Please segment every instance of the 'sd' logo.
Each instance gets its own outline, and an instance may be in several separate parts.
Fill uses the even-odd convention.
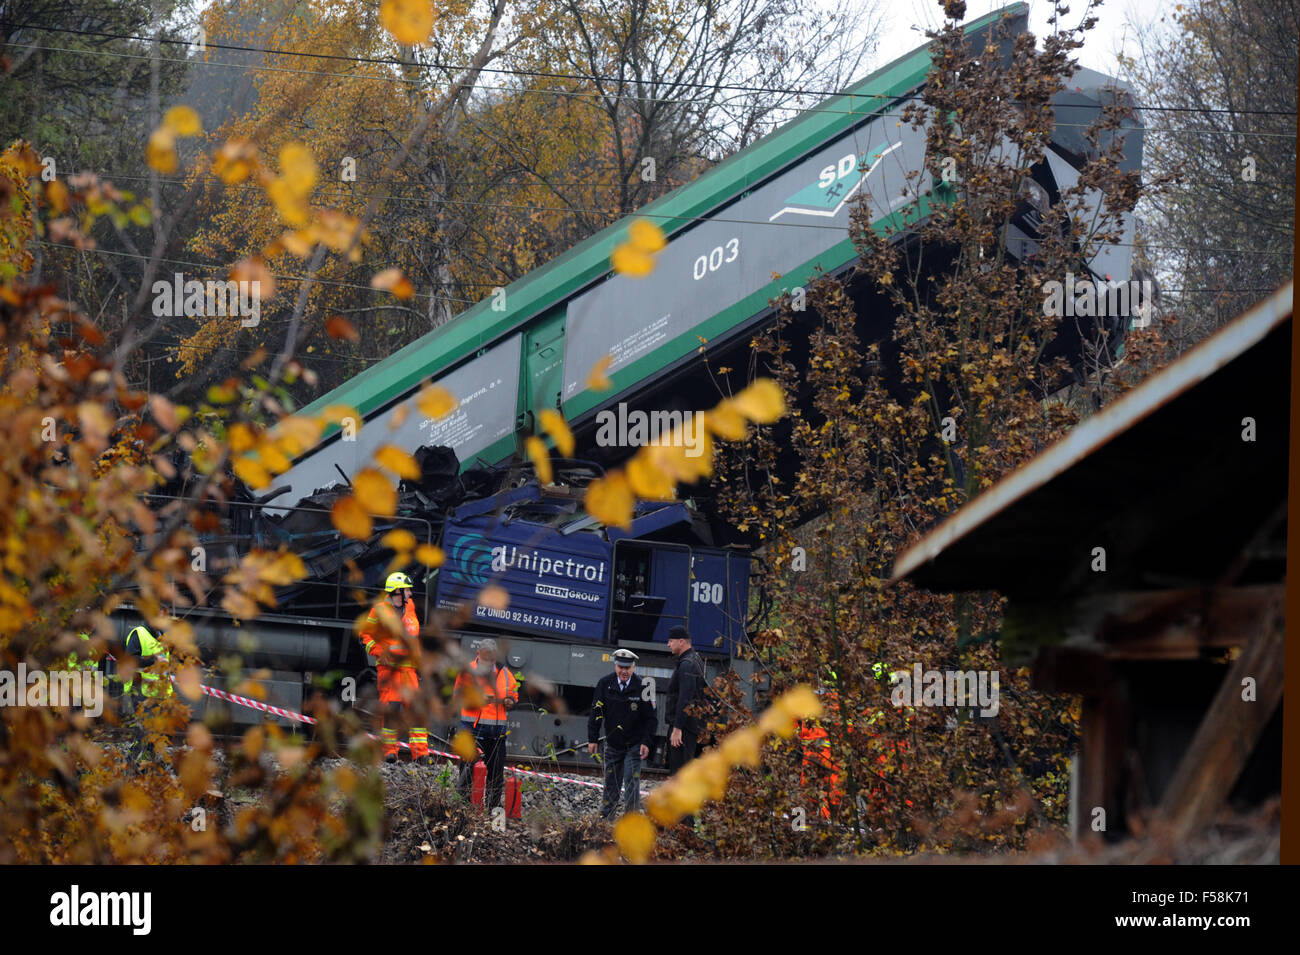
[[[901,142],[891,145],[883,143],[864,153],[847,153],[836,162],[821,169],[816,182],[807,186],[788,198],[784,207],[768,219],[772,222],[787,214],[806,215],[827,218],[834,218],[849,200],[859,191],[863,183],[880,165],[886,156],[901,146]]]

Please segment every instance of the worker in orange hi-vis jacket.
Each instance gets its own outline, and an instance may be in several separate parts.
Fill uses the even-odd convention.
[[[367,653],[376,660],[380,705],[379,720],[384,762],[397,762],[399,753],[398,726],[409,725],[409,716],[406,710],[419,687],[419,641],[406,641],[386,628],[380,619],[378,605],[371,608],[359,635]],[[395,613],[399,615],[406,633],[409,637],[418,637],[420,626],[412,593],[412,583],[405,573],[397,572],[388,576],[385,587],[387,599]],[[430,763],[427,727],[409,727],[409,742],[412,759],[425,764]]]
[[[799,785],[806,786],[818,775],[824,776],[828,783],[829,804],[824,798],[819,805],[819,813],[822,818],[829,819],[832,806],[838,806],[843,795],[840,785],[840,767],[832,755],[829,734],[822,722],[814,719],[800,721],[798,733],[803,755]],[[838,695],[835,690],[818,690],[818,695],[823,697],[827,720],[838,720]]]
[[[508,711],[518,704],[519,692],[518,680],[508,666],[499,660],[501,654],[496,640],[489,638],[480,641],[475,657],[468,669],[458,674],[453,688],[464,702],[461,711],[461,727],[475,736],[478,748],[482,751],[486,772],[484,806],[488,812],[500,804],[504,791],[504,773],[505,739],[508,734]],[[469,795],[472,787],[472,765],[463,766],[458,786],[464,795]]]

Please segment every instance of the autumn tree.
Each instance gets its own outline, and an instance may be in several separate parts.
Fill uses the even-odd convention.
[[[645,0],[598,6],[564,0],[550,5],[534,42],[521,46],[507,60],[526,79],[505,95],[497,107],[472,116],[476,130],[514,160],[514,165],[569,215],[569,231],[583,238],[681,184],[775,128],[803,106],[845,86],[860,70],[874,38],[876,9],[871,5],[837,4],[830,9],[802,10],[774,0],[716,0],[662,3]],[[530,146],[533,135],[549,138],[547,117],[555,115],[598,134],[568,149],[568,168],[561,172]]]
[[[914,209],[902,224],[873,228],[860,204],[849,231],[862,256],[854,275],[812,283],[806,313],[784,300],[774,330],[756,341],[757,352],[792,398],[791,427],[759,435],[726,469],[723,498],[737,524],[764,540],[765,585],[772,603],[771,624],[756,640],[761,668],[776,691],[799,679],[815,680],[822,690],[830,759],[809,765],[798,742],[769,759],[740,804],[786,820],[796,808],[808,820],[804,830],[777,824],[758,828],[730,804],[710,821],[728,847],[749,842],[778,853],[858,849],[884,852],[1024,847],[1065,822],[1067,765],[1076,724],[1071,704],[1032,692],[1020,663],[1002,656],[998,601],[985,595],[934,595],[889,582],[896,554],[924,532],[1066,431],[1077,415],[1057,394],[1080,374],[1053,346],[1072,320],[1046,315],[1044,283],[1070,271],[1086,276],[1086,263],[1104,243],[1117,241],[1138,196],[1137,173],[1121,171],[1121,129],[1129,108],[1118,98],[1098,114],[1080,178],[1046,214],[1032,255],[1014,248],[1007,225],[1023,200],[1022,183],[1043,157],[1053,119],[1053,97],[1077,69],[1072,58],[1092,19],[1040,39],[995,28],[967,38],[951,19],[933,37],[932,66],[918,101],[901,119],[925,130],[927,165],[908,186],[933,183],[940,194],[925,219]],[[1000,708],[926,706],[895,695],[918,663],[926,670],[999,672]],[[893,315],[888,337],[864,340],[858,315],[863,308]],[[793,486],[771,479],[788,448],[798,459]],[[1085,215],[1089,188],[1106,197],[1100,212]],[[1087,339],[1115,346],[1115,329],[1101,329]],[[807,340],[808,358],[795,364],[793,346]],[[821,807],[834,825],[814,822]]]
[[[310,705],[317,736],[308,745],[275,727],[254,727],[230,753],[228,784],[256,791],[260,801],[209,826],[190,825],[195,813],[209,807],[218,770],[210,730],[189,718],[201,691],[200,656],[190,624],[173,611],[204,603],[214,591],[231,615],[246,620],[275,605],[275,589],[305,577],[304,563],[290,551],[256,547],[202,569],[190,559],[217,511],[249,485],[260,489],[320,437],[326,421],[285,414],[289,385],[310,373],[295,357],[312,319],[304,314],[314,279],[328,253],[345,258],[358,245],[379,204],[377,187],[366,195],[356,216],[310,203],[314,161],[304,146],[283,150],[274,170],[238,140],[220,144],[210,159],[235,184],[251,177],[281,215],[297,222],[309,261],[281,350],[254,355],[232,376],[186,405],[142,389],[126,376],[129,358],[161,325],[151,307],[151,280],[160,271],[176,209],[150,218],[155,237],[116,340],[52,286],[32,284],[30,244],[42,231],[73,249],[93,248],[90,232],[103,218],[126,217],[132,200],[94,174],[45,179],[41,154],[20,140],[0,155],[0,325],[4,332],[0,405],[7,444],[0,504],[0,535],[5,573],[0,583],[0,670],[50,673],[72,665],[71,655],[116,658],[121,680],[137,677],[139,667],[117,641],[110,615],[128,598],[170,653],[152,672],[177,693],[143,701],[130,722],[151,762],[133,764],[112,710],[100,722],[66,701],[0,711],[0,859],[9,862],[341,861],[374,856],[380,823],[381,781],[344,765],[327,771],[321,761],[330,754],[374,759],[354,715],[342,713],[338,701],[319,698]],[[505,4],[498,1],[461,75],[425,107],[388,164],[397,168],[475,78],[495,40]],[[414,461],[388,453],[378,461],[334,515],[342,534],[369,537],[368,510],[391,514],[392,481],[377,469],[409,473]],[[204,134],[196,111],[176,106],[163,111],[145,146],[150,169],[164,176],[180,168],[179,144]],[[172,479],[186,490],[178,500],[154,509],[145,502],[151,490]],[[402,539],[391,542],[402,565],[437,558]],[[234,662],[237,689],[256,696],[258,684]],[[429,677],[448,662],[432,652],[425,660]],[[421,42],[403,21],[393,35]],[[269,751],[280,771],[269,772],[262,757]],[[439,706],[436,685],[427,702]]]
[[[1170,176],[1170,188],[1149,190],[1139,209],[1145,220],[1149,262],[1164,284],[1162,306],[1180,317],[1167,331],[1169,357],[1174,357],[1272,292],[1293,274],[1297,76],[1300,60],[1300,5],[1293,0],[1197,0],[1169,9],[1139,32],[1139,53],[1123,62],[1139,92],[1146,135],[1144,164],[1151,176]]]
[[[89,2],[82,0],[15,0],[0,8],[0,137],[6,143],[17,137],[26,138],[69,171],[85,163],[98,163],[125,158],[125,152],[109,148],[123,139],[124,126],[145,126],[143,111],[150,90],[151,76],[147,41],[122,37],[178,36],[172,18],[189,4],[113,0]],[[164,91],[175,91],[183,78],[184,64],[163,63],[157,80]],[[130,152],[130,159],[138,159],[138,152]]]

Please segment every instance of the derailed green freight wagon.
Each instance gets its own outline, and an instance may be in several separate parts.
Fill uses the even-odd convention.
[[[556,469],[571,500],[573,527],[597,527],[596,519],[581,512],[581,484],[631,449],[601,447],[595,417],[604,410],[701,410],[716,402],[717,384],[698,367],[702,338],[711,362],[748,369],[749,341],[775,314],[771,301],[821,270],[832,275],[851,268],[858,258],[847,231],[855,197],[870,194],[874,227],[884,232],[915,221],[951,192],[927,170],[924,134],[901,121],[903,108],[917,97],[931,64],[927,47],[895,61],[635,214],[661,225],[669,240],[649,278],[633,279],[611,271],[610,254],[627,236],[629,220],[621,220],[307,406],[310,414],[336,403],[356,408],[365,422],[348,441],[336,430],[283,475],[265,513],[285,511],[370,464],[373,451],[386,442],[450,460],[446,474],[471,497],[488,498],[520,482],[504,470],[456,480],[455,471],[510,462],[542,409],[560,409],[577,437],[576,460]],[[643,655],[643,674],[666,679],[673,665],[656,632],[647,640],[605,630],[596,644],[505,625],[456,633],[467,651],[489,630],[507,638],[512,665],[546,678],[574,713],[517,715],[513,756],[543,757],[553,749],[581,762],[581,708],[615,645],[635,645]],[[1026,182],[1028,212],[1007,225],[1013,256],[1033,250],[1035,217],[1075,183],[1090,150],[1082,131],[1109,98],[1128,94],[1106,89],[1110,79],[1082,69],[1056,99],[1058,125],[1043,163]],[[316,627],[334,603],[333,622],[356,611],[326,586],[342,565],[343,549],[284,604],[283,625],[317,628],[310,651],[330,658],[329,668],[347,671],[354,648],[334,622]],[[1132,219],[1124,236],[1097,252],[1088,265],[1098,279],[1125,280],[1130,274]],[[738,543],[737,560],[753,542],[723,525],[699,498],[694,500],[699,549]],[[457,411],[436,421],[413,406],[400,426],[389,427],[428,381],[435,381],[459,399]],[[973,35],[1005,20],[1011,36],[1027,27],[1027,6],[1016,3],[965,27]],[[388,554],[378,554],[377,540],[353,543],[370,554],[361,589],[378,594]],[[420,507],[399,509],[399,520],[420,520],[440,529],[448,515],[435,494]],[[586,386],[591,367],[608,354],[613,388],[597,393]],[[1141,131],[1125,125],[1126,170],[1141,162]],[[715,670],[735,665],[739,636],[708,658]],[[297,669],[308,683],[313,664],[281,661],[288,693]],[[892,320],[855,300],[877,337]],[[685,594],[704,581],[688,568],[671,592]],[[416,591],[425,598],[438,581],[421,578]],[[746,630],[748,606],[733,610]]]
[[[902,108],[917,97],[931,63],[928,48],[922,46],[820,104],[702,175],[552,260],[314,402],[308,414],[338,403],[358,409],[366,423],[354,440],[341,441],[336,431],[282,477],[293,489],[283,499],[287,504],[364,466],[377,445],[391,440],[409,449],[441,443],[453,449],[464,467],[501,464],[517,453],[521,436],[534,432],[537,412],[559,408],[579,436],[579,457],[597,457],[591,423],[598,412],[628,400],[660,408],[682,402],[674,383],[705,341],[713,354],[749,337],[773,312],[769,301],[808,280],[818,268],[833,273],[856,261],[847,226],[854,197],[870,192],[874,227],[883,231],[901,225],[901,215],[924,216],[944,185],[925,171],[924,133],[901,121]],[[1081,133],[1106,97],[1111,79],[1082,69],[1057,99],[1059,127],[1031,198],[1050,203],[1051,193],[1072,185],[1088,149]],[[609,263],[613,248],[625,239],[631,217],[658,223],[670,240],[650,277],[639,279],[614,274]],[[413,407],[401,427],[389,432],[390,417],[430,379],[444,386],[461,401],[455,413],[436,422]],[[1130,276],[1132,221],[1120,243],[1103,248],[1090,264],[1098,278],[1121,280]],[[1027,6],[1015,3],[965,27],[973,35],[1004,19],[1012,35],[1027,28]],[[585,384],[592,367],[608,354],[613,389],[596,393]],[[1126,169],[1141,162],[1141,131],[1125,126]],[[1033,239],[1013,224],[1010,240],[1027,247]]]

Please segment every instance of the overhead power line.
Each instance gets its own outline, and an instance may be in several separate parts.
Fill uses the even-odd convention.
[[[243,70],[254,70],[337,78],[347,80],[367,80],[414,83],[419,82],[399,77],[338,73],[198,60],[202,65]],[[1205,129],[1193,127],[1151,127],[1129,126],[1120,129],[1147,132],[1204,135],[1294,139],[1294,133]],[[606,99],[604,94],[593,92],[503,86],[490,88],[496,91],[525,95],[536,95],[577,99]],[[824,106],[815,106],[799,111],[867,118],[904,118],[901,112],[875,112],[865,109],[835,109]],[[98,55],[150,61],[153,57],[147,54],[129,54],[112,51],[98,51],[93,55]],[[695,100],[651,97],[632,97],[643,101],[676,104],[691,103]],[[87,51],[55,47],[13,44],[56,52],[83,54]],[[1069,123],[1057,121],[1053,124],[1058,128],[1091,129],[1091,123]],[[170,57],[157,57],[164,62],[197,64],[192,60]],[[1136,107],[1140,110],[1161,111],[1159,107]],[[1206,112],[1233,112],[1225,110],[1207,110]],[[751,88],[757,92],[764,92],[764,88]],[[1071,109],[1086,108],[1074,104]],[[798,94],[802,91],[792,90],[787,92]],[[796,107],[782,107],[792,110]],[[891,99],[898,97],[881,97]]]
[[[247,46],[210,41],[204,43],[204,48],[279,56],[288,56],[404,68],[414,66],[463,73],[470,66],[435,62],[413,63],[390,57],[370,57]],[[678,82],[673,85],[680,87],[743,93],[763,93],[787,95],[804,95],[823,99],[842,95],[890,101],[898,97],[888,94],[867,94],[849,93],[843,90],[810,90],[778,87],[698,82]],[[23,24],[14,27],[11,33],[20,29],[183,46],[189,48],[196,45],[192,41],[168,37],[149,37],[141,35],[82,30],[36,24]],[[625,78],[537,70],[484,66],[479,72],[542,79],[558,79],[597,83],[629,83]],[[1172,107],[1138,107],[1145,110],[1163,112],[1218,113],[1238,115],[1268,115],[1297,116],[1296,111],[1218,108]],[[264,69],[357,79],[372,78],[361,75],[219,63],[204,61],[210,65],[228,66],[241,69]],[[559,91],[518,89],[513,87],[499,87],[502,91],[532,92],[559,95]],[[651,97],[635,97],[651,102],[681,103],[694,101]],[[115,51],[95,51],[99,54],[150,58],[146,55],[123,54]],[[191,63],[197,62],[188,58],[172,58],[168,61]],[[64,50],[84,54],[86,50]],[[418,82],[394,77],[398,81]]]

